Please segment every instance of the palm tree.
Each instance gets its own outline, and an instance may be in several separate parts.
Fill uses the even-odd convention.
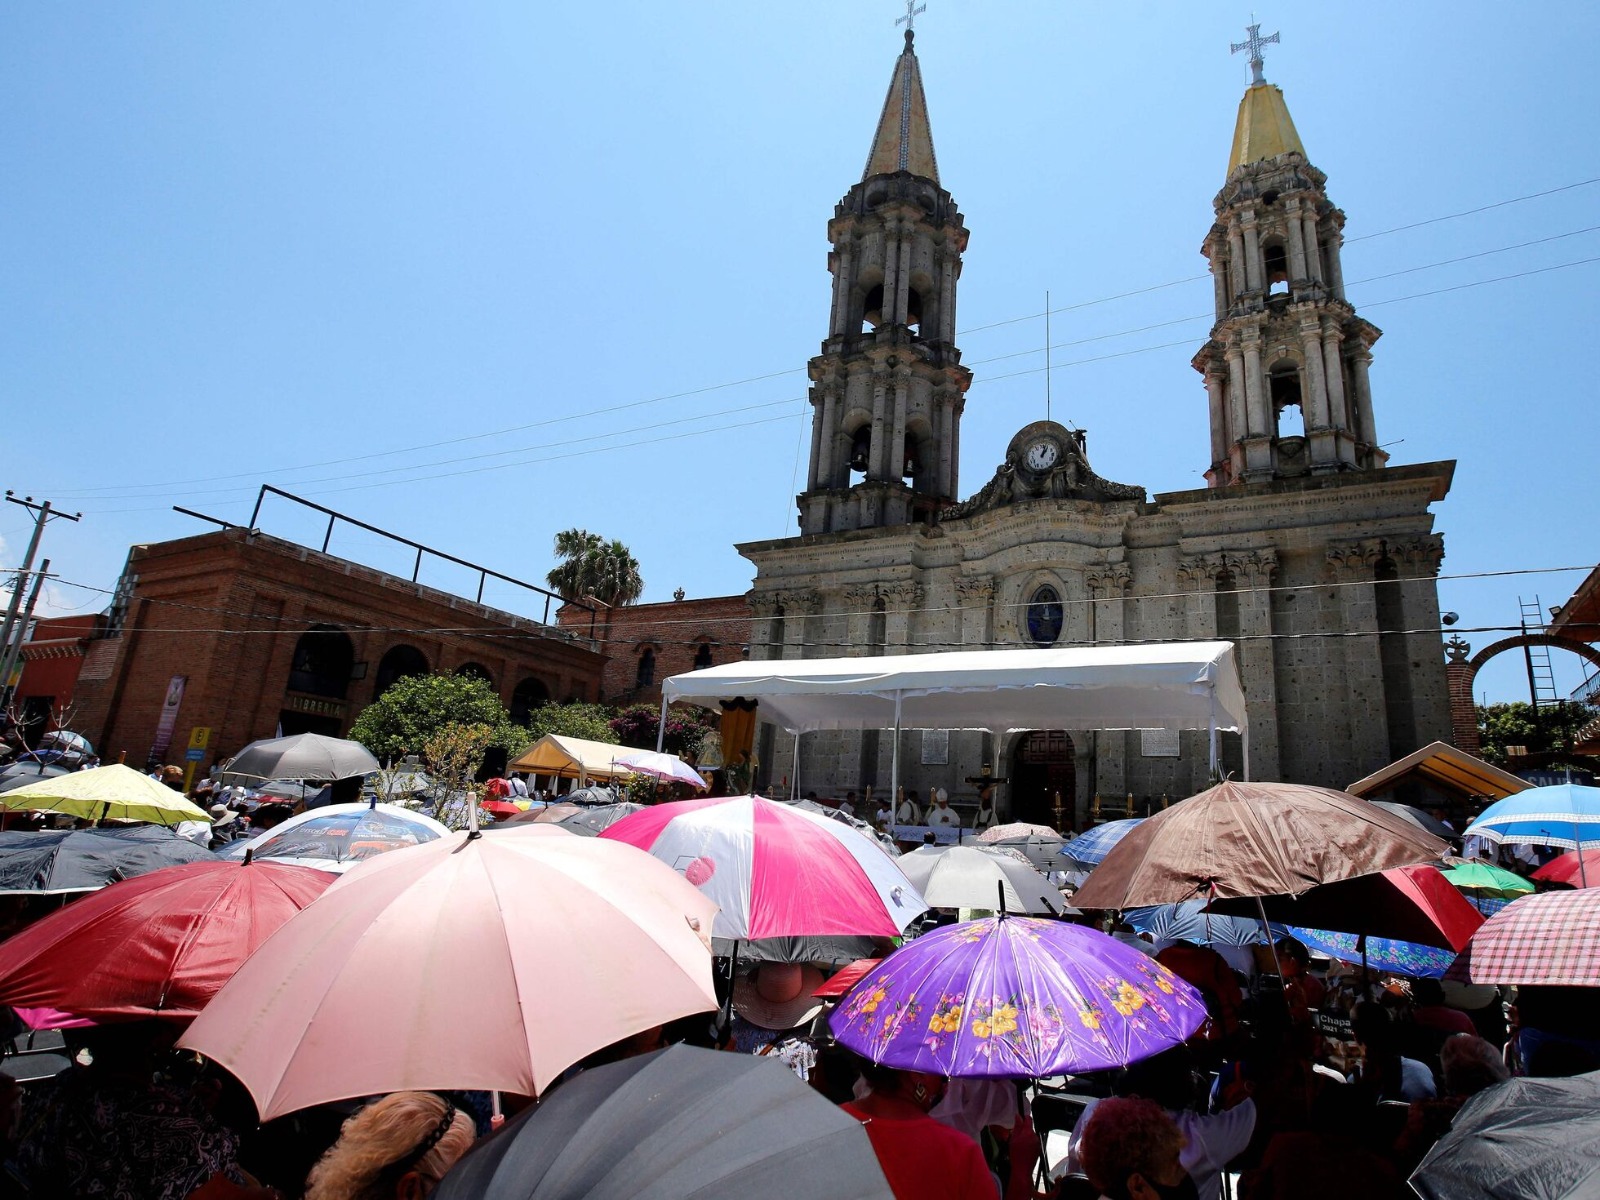
[[[554,540],[554,552],[560,563],[546,575],[549,585],[567,601],[581,600],[591,597],[613,606],[626,605],[636,602],[643,590],[643,582],[638,563],[624,543],[618,540],[606,541],[601,535],[574,528],[557,533]]]

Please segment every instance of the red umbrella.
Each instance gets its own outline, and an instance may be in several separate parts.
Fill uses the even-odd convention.
[[[499,819],[521,816],[525,810],[510,802],[495,800],[479,802],[479,809],[488,813]]]
[[[1600,886],[1600,848],[1580,851],[1566,851],[1533,873],[1532,878],[1543,882],[1564,884],[1576,888],[1591,886]]]
[[[1318,886],[1298,896],[1274,895],[1258,902],[1272,923],[1411,942],[1456,951],[1463,949],[1485,918],[1435,867],[1423,865],[1397,868]],[[1259,910],[1256,899],[1235,899],[1213,902],[1208,911],[1239,916],[1256,916]]]
[[[270,935],[324,891],[337,876],[314,869],[271,862],[211,860],[166,868],[114,884],[49,915],[0,944],[0,1003],[16,1006],[52,1008],[94,1019],[145,1017],[192,1018]]]

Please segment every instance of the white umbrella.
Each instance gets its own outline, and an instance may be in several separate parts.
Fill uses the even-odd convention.
[[[229,782],[279,778],[301,780],[329,781],[364,775],[379,770],[381,765],[371,753],[358,742],[307,733],[256,741],[246,746],[224,766],[225,779]]]
[[[248,851],[255,858],[264,858],[341,873],[378,854],[435,840],[451,832],[444,824],[422,813],[390,804],[364,802],[333,805],[307,810],[256,836],[229,844],[222,856],[241,860]]]
[[[701,790],[707,790],[709,786],[699,772],[676,756],[668,753],[635,749],[616,754],[613,761],[618,765],[627,767],[632,771],[666,781],[684,783]]]
[[[991,853],[973,846],[924,846],[901,856],[897,863],[930,906],[941,908],[970,908],[994,910],[999,906],[1002,888],[1007,912],[1038,914],[1061,913],[1067,906],[1060,892],[1038,871],[1006,855]]]

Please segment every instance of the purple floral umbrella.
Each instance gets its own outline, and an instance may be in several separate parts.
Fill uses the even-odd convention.
[[[1005,916],[944,927],[914,940],[890,955],[850,990],[829,1022],[838,1042],[879,1064],[953,1077],[1038,1077],[1118,1067],[1150,1057],[1189,1038],[1208,1017],[1201,993],[1144,954],[1094,930],[1061,922]]]

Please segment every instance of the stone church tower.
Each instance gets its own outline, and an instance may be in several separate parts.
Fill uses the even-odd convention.
[[[952,197],[940,184],[920,70],[908,28],[861,179],[840,201],[828,229],[833,290],[827,338],[809,365],[813,422],[807,489],[800,499],[800,529],[806,534],[902,524],[928,515],[956,498],[960,416],[971,377],[955,347],[956,289],[968,234]]]
[[[1214,201],[1217,218],[1201,248],[1212,270],[1217,320],[1210,339],[1193,363],[1205,377],[1210,402],[1211,464],[1206,474],[1211,486],[1380,467],[1389,457],[1377,444],[1368,371],[1371,347],[1381,332],[1357,316],[1345,297],[1341,264],[1343,213],[1326,199],[1326,176],[1309,163],[1280,89],[1263,79],[1259,35],[1252,27],[1253,80],[1240,103],[1226,182]]]
[[[1085,432],[1040,420],[1016,432],[990,478],[963,500],[958,491],[959,426],[971,378],[955,346],[955,294],[968,232],[938,174],[918,61],[907,36],[862,176],[837,207],[828,228],[833,289],[828,337],[810,365],[813,432],[807,488],[798,498],[801,536],[739,545],[754,566],[752,658],[814,658],[972,649],[1234,639],[1250,713],[1250,776],[1341,787],[1451,730],[1435,581],[1444,550],[1429,507],[1449,492],[1453,462],[1391,466],[1377,444],[1367,363],[1378,334],[1344,298],[1339,252],[1344,215],[1326,199],[1326,177],[1310,164],[1280,91],[1257,75],[1241,101],[1228,167],[1202,251],[1211,262],[1218,320],[1193,362],[1204,378],[1210,416],[1208,488],[1148,495],[1143,487],[1104,480],[1089,465]],[[958,805],[976,799],[975,779],[997,778],[1000,817],[1055,824],[1058,794],[1066,823],[1148,810],[1207,786],[1205,734],[1131,730],[983,732],[909,730],[899,747],[902,783],[923,793],[944,786]],[[798,785],[836,792],[889,784],[890,731],[807,734],[799,748]],[[767,724],[758,745],[763,788],[796,774],[792,746]],[[1225,767],[1243,769],[1240,739],[1229,734],[1222,747]]]

